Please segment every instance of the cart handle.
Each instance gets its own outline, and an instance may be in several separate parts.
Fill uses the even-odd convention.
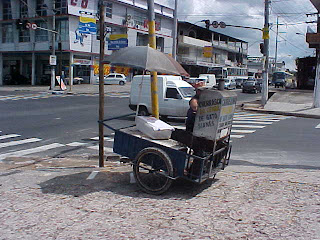
[[[135,115],[135,113],[129,113],[131,114],[127,114],[123,115],[110,118],[105,119],[101,121],[99,119],[98,123],[103,125],[108,128],[114,131],[116,131],[122,129],[122,128],[117,129],[112,127],[109,125],[105,123],[105,122],[113,120],[118,119],[129,116]],[[132,126],[128,126],[130,127],[134,126],[133,124]],[[128,127],[123,127],[126,128]]]

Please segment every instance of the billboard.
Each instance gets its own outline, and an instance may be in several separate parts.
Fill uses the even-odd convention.
[[[108,40],[108,50],[118,50],[125,47],[128,47],[128,35],[126,34],[111,34]]]

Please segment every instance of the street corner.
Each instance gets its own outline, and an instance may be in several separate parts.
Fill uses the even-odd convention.
[[[54,169],[58,170],[69,169],[89,169],[90,172],[93,169],[97,169],[100,171],[105,172],[112,171],[117,172],[126,171],[128,163],[124,161],[120,161],[120,157],[116,156],[105,156],[104,159],[106,160],[103,168],[99,168],[99,161],[98,157],[78,156],[70,156],[66,157],[49,157],[45,158],[33,157],[9,157],[1,161],[0,162],[0,171],[7,171],[19,169],[23,171],[26,170],[33,170]]]

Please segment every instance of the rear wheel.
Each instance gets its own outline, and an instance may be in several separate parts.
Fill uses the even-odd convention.
[[[124,81],[120,81],[119,84],[120,85],[124,85],[126,83]]]
[[[148,116],[149,114],[149,113],[146,107],[144,106],[139,106],[138,115],[143,116]]]
[[[146,148],[139,152],[135,160],[133,168],[134,175],[137,183],[142,190],[147,193],[152,194],[158,195],[163,193],[168,190],[172,183],[173,172],[173,168],[171,160],[167,154],[162,150],[157,148],[149,147],[151,148]]]

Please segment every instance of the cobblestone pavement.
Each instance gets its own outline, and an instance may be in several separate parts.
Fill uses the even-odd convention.
[[[320,239],[320,178],[319,171],[284,169],[258,168],[239,166],[230,166],[224,171],[218,173],[216,179],[201,185],[195,185],[182,181],[176,181],[167,194],[159,196],[148,195],[140,191],[136,185],[129,183],[131,168],[128,164],[116,162],[107,162],[105,168],[94,168],[99,160],[71,159],[40,159],[20,158],[0,164],[0,239],[144,239]],[[86,179],[94,171],[100,171],[94,179]]]

